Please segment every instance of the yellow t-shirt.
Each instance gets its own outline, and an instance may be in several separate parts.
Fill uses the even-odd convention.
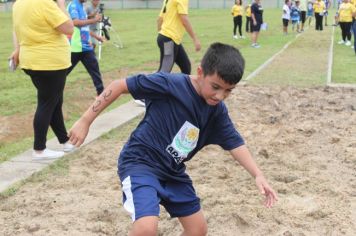
[[[248,5],[246,9],[246,15],[247,17],[251,17],[251,5]]]
[[[341,3],[339,7],[339,22],[352,22],[352,13],[356,11],[356,9],[354,5],[350,3]]]
[[[235,18],[237,16],[242,16],[243,14],[243,9],[241,5],[236,5],[236,4],[232,7],[231,12]]]
[[[313,5],[314,12],[316,13],[320,13],[324,11],[326,7],[325,8],[325,4],[323,0],[322,2],[321,0],[319,1],[315,1]]]
[[[69,20],[68,16],[61,10],[53,0],[17,0],[13,6],[13,27],[20,46],[20,53],[19,57],[20,63],[20,67],[24,69],[39,70],[59,70],[67,68],[71,65],[71,61],[70,46],[67,37],[55,29],[55,28]]]
[[[180,15],[188,15],[189,0],[164,0],[162,8],[159,17],[163,17],[163,21],[160,32],[159,33],[165,36],[170,38],[177,44],[181,44],[182,39],[185,32],[185,29],[180,18]]]

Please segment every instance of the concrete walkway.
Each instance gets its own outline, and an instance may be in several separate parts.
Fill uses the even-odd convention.
[[[13,158],[9,161],[0,164],[0,192],[5,190],[17,182],[25,179],[32,175],[32,174],[41,170],[56,160],[57,159],[47,160],[41,160],[31,161],[32,148]],[[119,126],[144,113],[145,111],[144,107],[141,107],[134,103],[134,101],[131,101],[109,112],[103,114],[98,117],[91,126],[90,130],[86,139],[82,146],[87,144],[96,139],[105,133]],[[47,147],[56,150],[61,150],[61,146],[56,138],[47,141]]]

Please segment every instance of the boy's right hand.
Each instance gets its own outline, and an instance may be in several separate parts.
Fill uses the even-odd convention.
[[[77,147],[79,147],[84,141],[88,133],[89,129],[89,124],[82,119],[84,118],[81,118],[73,125],[68,134],[69,139],[71,143]]]

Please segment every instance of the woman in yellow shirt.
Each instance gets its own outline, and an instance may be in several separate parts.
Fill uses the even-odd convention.
[[[347,46],[351,46],[351,28],[353,19],[353,15],[356,11],[355,6],[348,1],[350,0],[343,0],[343,1],[340,5],[338,12],[338,21],[341,29],[342,35],[342,40],[339,41],[338,44],[344,44]]]
[[[244,38],[244,36],[242,34],[242,29],[241,31],[242,25],[242,17],[243,13],[242,0],[235,0],[235,3],[233,7],[232,8],[231,13],[233,16],[233,21],[234,25],[233,30],[233,38],[236,39],[240,38]],[[236,34],[236,31],[238,25],[239,33],[239,38]]]
[[[245,9],[246,15],[245,13],[246,19],[246,32],[250,32],[250,31],[249,27],[250,29],[251,19],[251,4],[248,4]]]
[[[326,9],[324,1],[320,0],[316,0],[313,5],[313,9],[314,9],[316,23],[315,24],[315,29],[318,30],[322,31],[323,29],[323,16]]]
[[[63,94],[66,78],[68,68],[71,64],[71,58],[69,42],[66,36],[72,34],[74,27],[65,8],[65,0],[58,0],[55,2],[51,0],[35,1],[37,0],[17,0],[13,6],[14,43],[16,48],[11,57],[24,71],[30,78],[37,91],[37,106],[33,121],[34,133],[34,143],[32,156],[33,160],[42,160],[46,159],[57,158],[64,155],[64,152],[73,150],[74,146],[70,144],[64,122],[62,110]],[[60,143],[63,144],[63,151],[56,151],[46,148],[46,139],[49,126],[51,127]]]

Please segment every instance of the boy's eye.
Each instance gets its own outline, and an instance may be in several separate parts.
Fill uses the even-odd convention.
[[[216,85],[212,85],[212,87],[214,90],[218,90],[219,88],[220,87]]]

